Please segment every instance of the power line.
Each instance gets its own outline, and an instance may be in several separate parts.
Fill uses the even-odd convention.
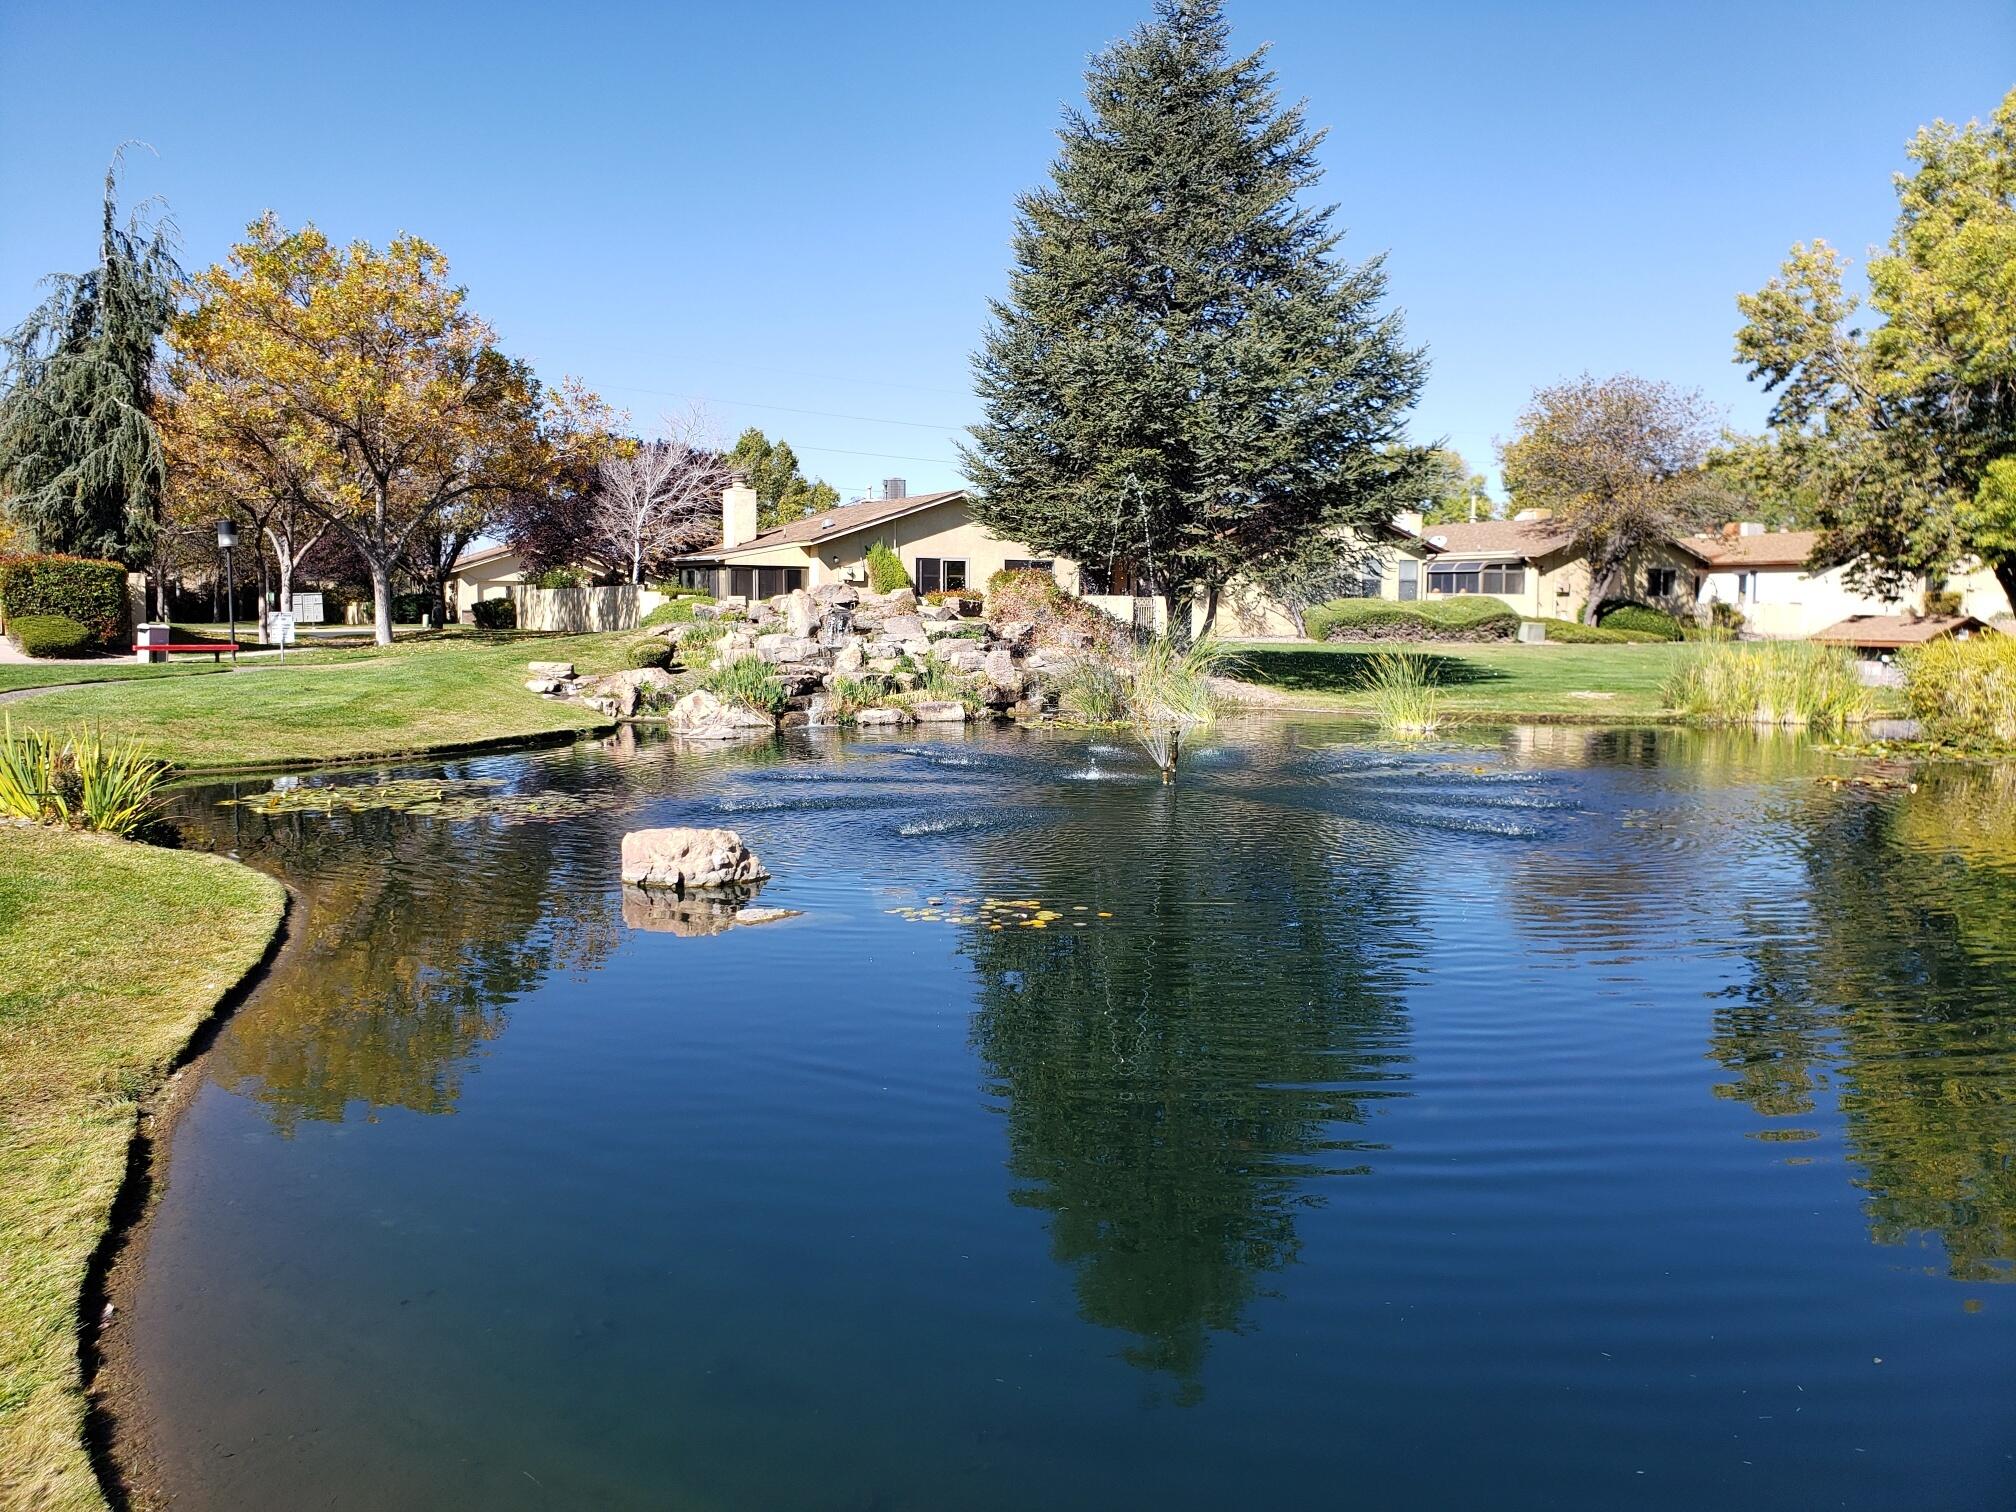
[[[621,392],[639,393],[732,407],[753,408],[816,417],[926,429],[944,433],[964,430],[966,426],[849,414],[687,393],[659,390],[632,385],[606,384],[607,388]]]

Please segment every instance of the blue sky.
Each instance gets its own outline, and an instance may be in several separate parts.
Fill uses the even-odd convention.
[[[211,262],[262,208],[350,240],[410,230],[438,242],[505,344],[550,377],[577,373],[644,423],[698,396],[728,435],[751,423],[793,441],[811,470],[852,495],[895,473],[921,489],[957,481],[951,434],[974,416],[965,362],[1004,276],[1014,194],[1044,179],[1061,106],[1078,98],[1085,58],[1145,17],[1146,0],[1028,0],[988,7],[876,0],[837,4],[102,4],[20,0],[0,7],[0,318],[10,323],[34,301],[39,276],[90,259],[100,175],[120,139],[141,138],[161,155],[132,157],[128,189],[171,201],[192,267]],[[1338,204],[1349,257],[1387,252],[1392,295],[1434,363],[1414,434],[1448,440],[1483,466],[1536,383],[1622,368],[1703,388],[1741,426],[1760,424],[1764,402],[1730,361],[1734,295],[1767,279],[1792,240],[1822,235],[1856,255],[1886,237],[1903,144],[1920,122],[1986,115],[2016,79],[2016,2],[1963,0],[1919,12],[1891,3],[1346,4],[1313,0],[1232,0],[1228,12],[1241,46],[1270,41],[1282,91],[1329,129],[1323,196]]]

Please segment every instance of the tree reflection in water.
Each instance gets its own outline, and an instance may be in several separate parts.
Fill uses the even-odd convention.
[[[1328,821],[1200,788],[1174,788],[1143,804],[1132,827],[1060,824],[1051,831],[1075,837],[1069,853],[1030,866],[1029,895],[1066,905],[1088,899],[1126,911],[1126,927],[1073,927],[1070,912],[1047,928],[981,929],[966,947],[980,978],[971,1032],[1006,1117],[1016,1203],[1048,1213],[1054,1258],[1075,1270],[1079,1310],[1087,1321],[1133,1335],[1123,1358],[1174,1379],[1178,1401],[1200,1401],[1203,1364],[1212,1332],[1237,1332],[1263,1281],[1298,1258],[1297,1212],[1321,1204],[1328,1179],[1365,1172],[1381,1143],[1366,1132],[1379,1100],[1404,1095],[1407,1035],[1394,942],[1410,938],[1408,889],[1341,875],[1336,830]]]
[[[265,1105],[283,1131],[303,1120],[339,1122],[359,1112],[369,1120],[388,1107],[426,1114],[451,1113],[474,1058],[506,1027],[510,1004],[558,965],[589,969],[613,949],[619,928],[598,885],[565,886],[568,863],[553,826],[480,820],[455,822],[380,810],[330,816],[290,815],[238,818],[240,844],[283,875],[304,899],[290,926],[300,963],[267,983],[258,1012],[235,1017],[218,1041],[216,1078]],[[481,844],[472,844],[469,830],[490,829]]]
[[[1873,1240],[1899,1246],[1937,1235],[1950,1276],[1975,1283],[2016,1280],[2016,772],[1979,769],[1930,769],[1916,792],[1816,795],[1793,826],[1807,878],[1809,931],[1793,936],[1769,926],[1746,930],[1750,977],[1715,1017],[1711,1053],[1736,1078],[1717,1090],[1775,1120],[1804,1120],[1829,1091],[1838,1098]],[[1766,1138],[1808,1137],[1797,1125],[1766,1130]]]

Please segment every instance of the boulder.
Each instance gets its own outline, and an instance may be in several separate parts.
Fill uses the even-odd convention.
[[[792,635],[802,638],[814,636],[823,616],[809,593],[802,589],[794,589],[785,599],[784,618]]]
[[[924,638],[924,621],[916,613],[892,614],[884,618],[881,628],[882,637],[898,641]]]
[[[896,656],[892,654],[887,656],[875,656],[868,659],[865,664],[865,670],[881,675],[889,675],[895,672],[898,664]]]
[[[822,649],[815,640],[788,634],[766,634],[755,637],[755,649],[760,659],[777,664],[819,660]]]
[[[700,689],[686,694],[673,706],[670,721],[673,732],[684,737],[699,739],[733,739],[775,729],[775,721],[769,714],[738,704],[725,703],[710,692]]]
[[[920,723],[963,723],[966,718],[966,711],[963,704],[954,700],[920,700],[909,705],[910,714]]]
[[[575,665],[570,661],[540,661],[536,660],[526,663],[527,670],[534,678],[565,680],[575,676]]]
[[[901,726],[913,722],[912,717],[905,709],[894,707],[877,707],[861,711],[855,717],[856,724],[864,727],[881,726]]]
[[[854,585],[843,582],[835,582],[821,585],[811,591],[814,602],[824,607],[851,607],[859,603],[861,598],[860,592]]]
[[[994,639],[1016,649],[1024,648],[1033,641],[1036,627],[1032,621],[1008,621],[989,625],[989,631]]]
[[[843,646],[836,653],[833,662],[833,672],[838,675],[857,676],[864,668],[867,658],[862,645],[857,639]]]
[[[684,893],[749,887],[771,875],[757,857],[747,849],[737,831],[719,828],[670,827],[627,832],[622,839],[622,880],[626,885]]]
[[[886,596],[884,603],[886,615],[913,615],[917,612],[918,601],[914,591],[909,588],[900,588]]]
[[[1019,694],[1025,682],[1023,671],[1017,666],[1012,653],[1005,647],[997,647],[985,654],[982,670],[993,688],[1002,692]]]
[[[929,639],[921,637],[905,640],[900,643],[903,654],[919,660],[929,657],[932,653],[932,644]]]
[[[752,605],[747,614],[748,623],[761,627],[770,627],[779,621],[780,617],[774,609],[767,603]]]
[[[778,729],[783,730],[803,729],[811,723],[809,714],[806,710],[789,709],[778,717]]]
[[[959,616],[958,610],[950,605],[942,603],[934,604],[927,603],[918,610],[919,616],[927,622],[939,622],[956,620]]]
[[[534,677],[526,681],[524,685],[528,691],[543,695],[556,695],[562,691],[563,684],[559,679],[547,677]]]

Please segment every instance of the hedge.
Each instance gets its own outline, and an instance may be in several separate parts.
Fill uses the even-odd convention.
[[[1543,617],[1529,622],[1544,625],[1549,641],[1568,644],[1662,643],[1667,637],[1649,632],[1605,626],[1589,626],[1578,621]]]
[[[1404,602],[1363,598],[1339,599],[1307,610],[1303,618],[1311,639],[1337,641],[1378,640],[1436,640],[1481,641],[1513,638],[1521,616],[1496,596],[1465,597],[1441,600]]]
[[[118,645],[130,630],[125,568],[116,562],[59,555],[26,555],[0,559],[0,614],[11,624],[17,617],[61,616],[84,626],[88,642],[107,649]]]
[[[1642,632],[1662,640],[1677,641],[1682,639],[1682,627],[1679,620],[1670,614],[1647,605],[1622,600],[1607,602],[1598,608],[1597,624],[1602,628]]]
[[[695,619],[695,609],[700,605],[713,603],[711,596],[686,594],[659,605],[652,609],[640,622],[640,628],[652,628],[668,624],[690,622]]]
[[[88,627],[67,615],[16,615],[8,621],[9,634],[28,656],[38,658],[69,657],[79,655],[90,648],[93,638]]]
[[[472,606],[472,615],[474,622],[479,628],[491,630],[504,630],[515,629],[517,625],[515,601],[507,597],[477,600]]]
[[[628,666],[634,669],[665,668],[671,659],[671,648],[667,642],[657,637],[650,637],[632,642],[626,647],[625,658]]]

